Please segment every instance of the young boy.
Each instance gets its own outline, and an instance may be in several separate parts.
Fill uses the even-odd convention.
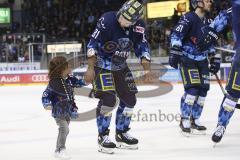
[[[74,101],[74,97],[73,90],[74,87],[81,87],[85,85],[84,80],[69,75],[71,72],[71,68],[70,70],[66,57],[59,56],[54,58],[50,61],[49,68],[49,74],[48,72],[49,79],[49,83],[46,89],[43,93],[42,99],[42,103],[45,109],[49,110],[50,108],[52,111],[52,116],[54,117],[56,122],[59,127],[57,142],[55,153],[55,157],[61,159],[70,159],[70,156],[66,153],[66,149],[65,145],[68,133],[69,133],[69,127],[70,119],[79,117],[77,111],[78,109]]]

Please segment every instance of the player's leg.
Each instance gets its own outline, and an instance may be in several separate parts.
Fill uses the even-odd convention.
[[[115,90],[114,83],[112,77],[112,75],[110,71],[98,68],[95,68],[96,76],[96,77],[93,84],[94,84],[94,91],[95,97],[99,99],[99,102],[97,107],[96,118],[98,130],[99,135],[98,136],[99,151],[101,152],[108,153],[113,153],[113,148],[117,147],[116,146],[109,138],[109,128],[111,120],[112,115],[112,111],[117,105],[118,107],[118,99],[115,94]]]
[[[122,101],[119,106],[117,111],[116,118],[116,134],[115,136],[116,140],[118,143],[117,147],[119,148],[132,149],[138,149],[137,143],[138,145],[138,139],[135,138],[128,133],[128,132],[130,129],[130,125],[131,119],[133,112],[134,107],[130,107],[127,105]]]
[[[239,98],[240,98],[240,64],[238,63],[234,63],[236,62],[234,59],[229,76],[228,82],[226,88],[226,89],[228,93],[224,98],[222,102],[218,116],[218,122],[217,127],[212,137],[212,140],[217,143],[220,142],[224,134],[226,128],[235,110],[235,108]]]
[[[118,143],[118,147],[122,148],[131,149],[137,149],[138,140],[129,134],[128,132],[130,129],[130,125],[131,119],[133,112],[134,107],[136,103],[136,97],[135,95],[137,92],[136,86],[131,72],[127,67],[123,70],[114,72],[114,79],[117,93],[120,99],[120,104],[117,111],[116,120],[116,140]]]
[[[212,137],[212,140],[217,143],[220,142],[225,132],[225,130],[235,110],[236,105],[240,96],[240,45],[240,18],[239,20],[240,12],[240,0],[232,0],[232,11],[233,17],[232,19],[233,29],[235,41],[236,55],[235,53],[234,59],[232,63],[231,71],[228,78],[228,82],[226,88],[228,95],[225,95],[225,96],[222,102],[218,116],[218,124],[216,129]]]
[[[199,91],[198,97],[197,98],[192,109],[192,117],[191,125],[192,129],[194,129],[200,131],[205,131],[206,129],[206,127],[202,125],[201,124],[199,119],[200,119],[203,109],[204,105],[208,90],[209,90],[210,84],[209,70],[208,63],[207,59],[199,62],[198,61],[198,66],[200,74],[201,84]]]
[[[59,130],[58,135],[57,142],[56,146],[55,155],[56,158],[65,159],[69,159],[71,158],[66,151],[66,145],[65,147],[67,137],[69,133],[69,126],[70,120],[59,118],[55,118],[55,120],[59,128],[57,129]]]
[[[240,52],[240,17],[239,19],[240,13],[240,0],[232,0],[232,15],[233,13],[232,22],[234,35],[236,43],[236,46],[235,46],[239,54]]]
[[[116,132],[122,132],[129,128],[131,119],[131,115],[133,114],[133,108],[126,107],[125,103],[121,101],[120,102],[119,107],[118,107],[116,115]]]
[[[199,93],[199,87],[201,84],[199,72],[196,62],[186,57],[182,57],[181,62],[181,66],[180,70],[184,86],[185,92],[181,100],[181,108],[180,106],[181,113],[181,117],[180,128],[181,128],[183,132],[190,133],[191,131],[191,127],[190,118],[193,106],[196,99]]]

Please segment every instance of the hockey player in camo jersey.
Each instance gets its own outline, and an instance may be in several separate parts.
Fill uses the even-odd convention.
[[[133,49],[136,55],[140,60],[145,71],[150,71],[150,52],[148,44],[145,38],[145,26],[144,22],[141,18],[143,14],[143,4],[137,0],[129,0],[124,3],[121,9],[117,12],[114,11],[105,13],[102,15],[98,22],[95,30],[91,37],[88,47],[88,68],[85,77],[85,81],[89,83],[93,81],[94,91],[95,97],[99,99],[97,110],[98,143],[100,152],[109,153],[113,153],[113,149],[116,148],[116,144],[111,141],[109,137],[109,127],[112,115],[112,110],[116,107],[118,107],[116,117],[116,133],[115,137],[118,148],[133,149],[137,149],[138,139],[135,138],[128,133],[132,114],[133,114],[133,110],[136,103],[136,96],[137,90],[133,76],[127,65],[126,61],[132,49]]]
[[[210,72],[215,74],[219,71],[220,67],[220,59],[215,55],[215,51],[212,44],[206,48],[199,49],[198,42],[201,42],[206,29],[210,24],[214,27],[222,29],[226,24],[230,16],[226,11],[220,13],[214,20],[212,24],[210,20],[206,18],[206,13],[210,12],[212,3],[214,3],[210,0],[191,0],[191,4],[194,9],[194,11],[187,13],[181,18],[171,34],[171,42],[169,60],[169,65],[176,69],[180,66],[180,70],[184,86],[185,92],[181,99],[180,107],[181,113],[181,118],[180,127],[183,133],[188,134],[195,130],[201,133],[206,130],[206,127],[202,125],[199,120],[201,116],[207,94],[210,87]],[[210,69],[209,65],[208,58],[210,62]]]
[[[240,46],[240,0],[232,0],[232,21],[233,29],[235,40],[235,46],[236,54],[235,54],[232,62],[231,71],[229,75],[227,85],[226,87],[227,93],[224,97],[222,102],[218,116],[218,123],[215,132],[213,133],[212,140],[213,142],[218,143],[220,142],[225,132],[227,126],[235,110],[236,105],[240,97]]]

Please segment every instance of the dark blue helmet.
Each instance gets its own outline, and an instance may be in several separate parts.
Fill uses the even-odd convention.
[[[191,0],[191,4],[194,10],[195,9],[199,7],[198,5],[198,2],[202,2],[203,4],[203,0]],[[209,0],[212,2],[213,4],[213,0]]]
[[[191,0],[191,4],[194,10],[195,9],[198,7],[198,2],[202,2],[202,0]]]
[[[119,18],[120,14],[121,15],[127,20],[133,23],[134,23],[143,16],[143,12],[144,8],[142,3],[137,0],[128,0],[128,1],[124,3],[120,10],[119,10],[117,14]]]

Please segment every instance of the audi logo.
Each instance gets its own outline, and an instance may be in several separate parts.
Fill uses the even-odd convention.
[[[35,82],[48,82],[48,76],[46,75],[33,75],[32,77],[32,81]]]

